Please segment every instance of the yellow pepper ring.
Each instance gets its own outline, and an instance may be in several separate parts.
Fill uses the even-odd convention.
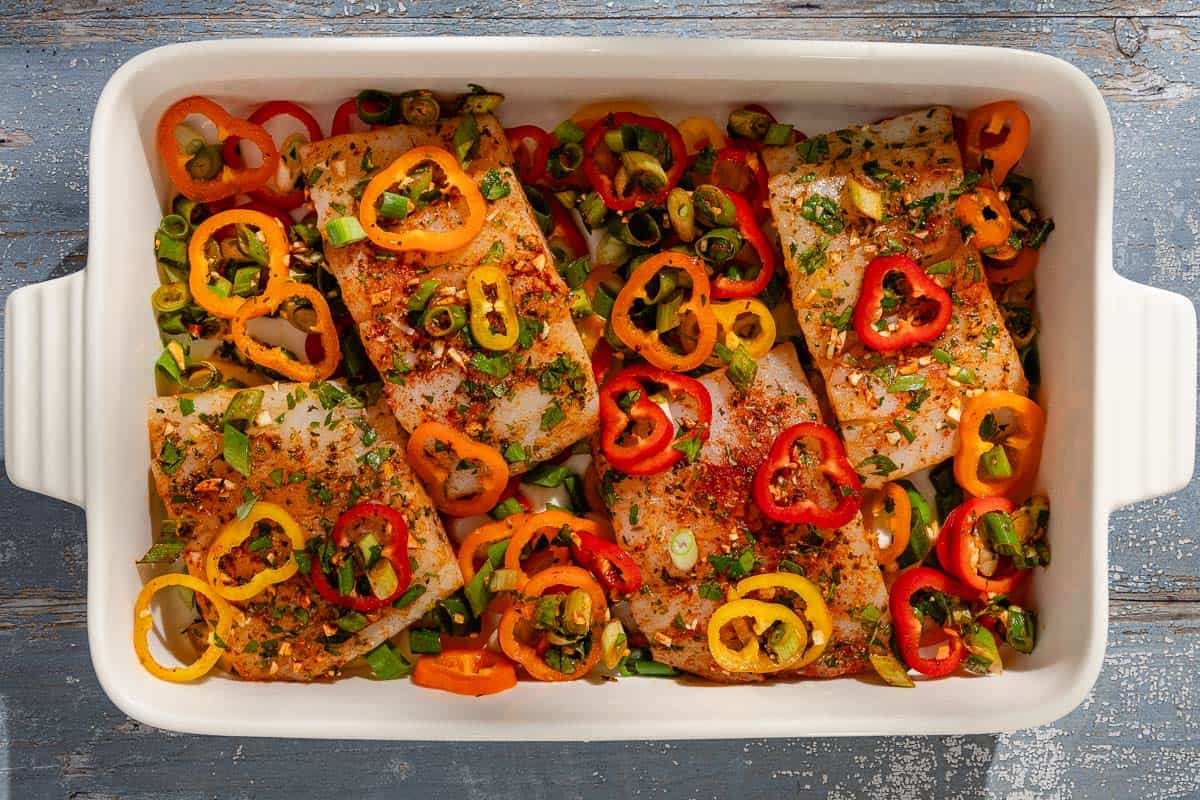
[[[647,104],[637,100],[614,99],[593,102],[585,105],[572,114],[570,120],[581,125],[590,122],[594,122],[611,114],[626,112],[652,117],[659,117]]]
[[[712,119],[705,117],[690,117],[683,120],[676,126],[686,145],[688,154],[699,152],[705,144],[718,151],[726,146],[726,138],[725,134]]]
[[[269,293],[275,284],[289,279],[288,260],[289,247],[286,236],[279,221],[264,213],[246,209],[231,209],[211,216],[198,226],[191,237],[188,248],[189,270],[189,288],[196,303],[215,316],[231,320],[247,299],[239,296],[222,297],[214,292],[208,282],[209,267],[204,247],[217,231],[230,225],[242,224],[256,227],[262,234],[268,254],[268,283],[264,293]]]
[[[710,652],[719,666],[731,672],[743,672],[766,673],[792,668],[798,665],[808,643],[808,634],[802,620],[793,612],[783,605],[748,599],[739,599],[727,603],[718,608],[709,621],[707,635]],[[778,663],[762,652],[757,637],[763,635],[776,623],[782,623],[793,628],[800,640],[798,649],[792,658]],[[752,618],[754,637],[739,650],[734,650],[725,645],[721,638],[721,631],[726,625],[744,617]]]
[[[497,351],[509,350],[517,343],[520,327],[508,277],[502,270],[493,266],[481,266],[471,271],[466,279],[470,310],[469,316],[471,332],[474,338],[487,349]],[[503,325],[504,331],[496,331],[492,321],[496,316]]]
[[[187,682],[201,677],[210,671],[225,652],[224,648],[216,643],[218,639],[224,642],[228,640],[236,611],[207,584],[193,576],[173,573],[153,578],[144,585],[135,603],[133,641],[135,652],[141,665],[154,676],[170,682]],[[168,586],[181,586],[203,595],[211,601],[218,615],[214,636],[210,634],[210,644],[197,660],[185,667],[165,667],[158,663],[150,652],[148,636],[154,622],[150,604],[153,597],[159,590]]]
[[[227,600],[236,601],[248,600],[258,595],[268,586],[286,581],[297,573],[298,567],[293,556],[283,566],[260,570],[247,584],[235,585],[228,582],[228,577],[221,571],[220,560],[231,552],[251,535],[256,524],[263,520],[270,520],[279,525],[291,543],[294,552],[303,550],[306,542],[299,525],[290,514],[280,506],[259,500],[245,519],[235,521],[226,526],[211,544],[206,557],[206,577],[213,590]]]
[[[711,307],[719,327],[718,337],[730,350],[736,350],[739,345],[744,345],[751,356],[756,359],[766,356],[775,343],[776,333],[776,324],[771,311],[762,301],[754,298],[749,298],[725,302],[713,303]],[[758,332],[750,338],[744,338],[737,333],[735,328],[739,317],[748,314],[752,315],[758,320]]]
[[[812,627],[811,646],[800,659],[789,666],[800,667],[810,664],[820,657],[831,640],[833,629],[833,621],[819,587],[811,581],[801,576],[791,573],[776,572],[757,575],[745,579],[739,582],[734,589],[737,596],[743,599],[748,593],[774,588],[782,588],[794,593],[802,599],[805,605],[804,615]]]
[[[359,219],[366,234],[379,247],[395,251],[418,250],[428,252],[446,252],[466,246],[482,230],[487,209],[485,200],[475,182],[461,167],[454,155],[439,147],[422,146],[411,149],[373,177],[364,190],[359,205]],[[432,162],[444,172],[447,186],[458,189],[467,204],[467,216],[459,227],[444,231],[412,229],[395,232],[386,230],[379,225],[376,201],[394,185],[404,180],[417,166],[426,161]]]

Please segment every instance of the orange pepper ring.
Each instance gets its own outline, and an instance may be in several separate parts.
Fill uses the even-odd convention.
[[[231,335],[238,348],[254,363],[273,370],[295,381],[308,382],[327,379],[336,370],[340,357],[340,344],[329,307],[323,295],[313,286],[287,281],[268,286],[267,292],[252,299],[239,308],[231,324]],[[324,355],[322,361],[310,365],[288,357],[281,348],[263,345],[248,335],[246,327],[249,320],[269,315],[277,310],[284,301],[299,297],[309,301],[317,315],[316,331],[319,335]]]
[[[233,319],[248,299],[236,296],[222,297],[213,293],[208,281],[209,270],[205,246],[215,233],[225,226],[240,224],[257,227],[264,237],[269,258],[268,269],[268,283],[263,295],[268,294],[280,283],[288,280],[288,255],[290,250],[286,236],[279,221],[264,213],[247,209],[231,209],[216,214],[206,219],[195,230],[188,244],[189,276],[189,288],[197,303],[215,316],[226,319]]]
[[[409,150],[373,177],[364,190],[359,204],[359,219],[368,237],[378,246],[395,251],[419,250],[427,252],[446,252],[466,246],[482,230],[487,209],[485,200],[471,176],[463,170],[454,156],[442,148],[422,145]],[[402,180],[423,161],[430,161],[443,170],[448,185],[459,190],[468,205],[468,216],[460,226],[450,231],[409,230],[397,233],[386,230],[379,226],[376,202],[383,193]]]
[[[178,101],[167,109],[159,121],[156,131],[156,145],[174,185],[188,198],[203,202],[212,202],[263,186],[278,170],[279,153],[272,137],[262,126],[235,117],[214,101],[202,96],[191,96]],[[223,166],[220,178],[199,182],[187,172],[186,165],[192,156],[182,152],[175,137],[175,128],[192,114],[204,116],[217,127],[218,144],[232,135],[249,140],[259,147],[263,155],[263,165],[236,171],[228,166]]]
[[[480,548],[506,539],[510,539],[517,528],[530,515],[518,513],[499,520],[482,525],[466,537],[461,544],[458,554],[458,562],[465,582],[469,582],[477,572],[474,562]]]
[[[423,657],[418,660],[413,676],[413,682],[418,686],[443,690],[462,695],[480,696],[498,693],[515,687],[517,682],[515,669],[510,661],[501,655],[488,650],[448,649],[437,655]]]
[[[971,111],[966,120],[964,137],[966,153],[970,167],[979,167],[984,156],[993,163],[990,175],[994,185],[1001,185],[1011,170],[1021,158],[1029,142],[1031,124],[1028,116],[1015,101],[999,101],[981,106]],[[988,148],[981,148],[981,138],[984,133],[999,134],[1007,124],[1009,131],[1003,142]]]
[[[581,530],[599,536],[603,536],[603,528],[593,520],[556,509],[551,509],[527,517],[513,534],[505,554],[504,568],[518,571],[518,590],[525,588],[532,579],[523,571],[520,563],[522,550],[539,536],[549,540],[564,526],[574,530]],[[547,537],[543,532],[550,528],[555,532]]]
[[[998,264],[993,264],[985,260],[985,272],[989,282],[997,284],[1011,284],[1032,275],[1037,266],[1039,259],[1039,250],[1031,247],[1024,247],[1017,254],[1015,259]]]
[[[954,471],[957,482],[965,491],[976,497],[1005,496],[1019,504],[1032,489],[1039,465],[1045,429],[1045,416],[1043,410],[1031,399],[1007,390],[989,390],[971,399],[964,408],[959,425],[959,446],[954,463]],[[1002,445],[1021,454],[1011,477],[984,481],[978,475],[979,459],[995,445],[979,436],[979,427],[988,413],[1005,407],[1014,412],[1014,420],[1019,427],[1019,433],[1007,436]]]
[[[575,680],[582,677],[592,670],[601,657],[600,626],[607,616],[607,602],[602,589],[588,571],[576,566],[555,566],[537,573],[525,587],[526,601],[505,611],[498,629],[499,642],[504,653],[523,667],[530,676],[538,680],[556,682]],[[534,600],[549,588],[559,585],[580,588],[587,592],[592,602],[593,618],[591,645],[587,659],[570,674],[561,673],[545,663],[537,649],[520,641],[515,634],[517,622],[531,617],[536,606]]]
[[[412,431],[406,449],[407,460],[410,466],[422,480],[435,506],[447,514],[462,517],[485,513],[496,505],[509,480],[509,468],[502,455],[493,447],[473,440],[457,430],[443,423],[429,421],[422,424]],[[474,497],[451,499],[446,495],[445,482],[452,471],[434,460],[426,453],[425,445],[435,440],[445,442],[455,454],[458,461],[476,461],[487,469],[486,477],[480,479],[481,491]]]
[[[611,317],[614,332],[621,341],[653,365],[662,369],[684,372],[702,365],[715,344],[717,335],[717,321],[711,307],[711,284],[700,258],[672,251],[664,251],[651,257],[637,267],[614,301]],[[658,331],[644,331],[634,325],[630,316],[635,300],[648,301],[646,286],[653,277],[665,267],[685,271],[692,279],[691,296],[677,309],[680,316],[688,312],[696,317],[698,328],[695,347],[687,354],[676,354],[664,344]]]
[[[890,498],[895,506],[889,524],[892,535],[892,542],[885,548],[879,548],[877,538],[872,541],[878,563],[884,565],[893,563],[905,550],[909,544],[911,521],[911,502],[905,489],[897,483],[890,482],[875,496],[871,510],[872,521],[877,513],[883,509],[884,498]]]
[[[974,191],[961,195],[956,202],[955,213],[961,224],[971,226],[974,233],[974,242],[977,248],[982,249],[990,247],[1001,248],[1005,246],[1012,231],[1012,221],[1008,207],[994,190],[977,187]],[[990,210],[996,217],[989,219],[984,216],[985,210]]]

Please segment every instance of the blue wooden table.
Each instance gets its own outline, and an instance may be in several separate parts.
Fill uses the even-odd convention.
[[[1010,735],[927,738],[533,745],[468,745],[246,740],[165,734],[124,717],[102,694],[89,664],[85,629],[86,548],[80,510],[19,490],[0,478],[0,800],[65,797],[78,800],[315,797],[340,793],[356,797],[576,798],[585,796],[706,798],[851,797],[1200,797],[1200,532],[1200,482],[1175,496],[1118,512],[1111,520],[1111,623],[1105,668],[1094,690],[1076,711],[1051,726]],[[90,116],[104,82],[123,60],[160,43],[229,36],[605,34],[853,39],[972,43],[1033,49],[1067,58],[1093,77],[1107,99],[1117,137],[1116,269],[1134,279],[1200,299],[1200,135],[1200,13],[1194,0],[1018,0],[1006,4],[984,0],[839,0],[688,3],[681,0],[626,2],[383,0],[242,0],[228,5],[210,0],[132,2],[0,0],[0,293],[82,268],[86,259],[87,159]]]

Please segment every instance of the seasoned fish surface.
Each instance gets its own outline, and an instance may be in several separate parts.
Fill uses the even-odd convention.
[[[874,124],[840,130],[797,145],[765,149],[764,158],[770,173],[770,204],[780,232],[794,306],[814,361],[822,374],[850,457],[870,488],[945,460],[955,453],[961,408],[971,394],[990,388],[1026,393],[1027,386],[1018,354],[986,282],[979,254],[969,241],[963,242],[954,219],[954,199],[963,187],[963,172],[949,108],[935,107]],[[938,339],[893,353],[877,353],[861,344],[850,322],[868,262],[882,252],[905,252],[921,264],[955,301],[951,323]],[[852,202],[850,180],[882,193],[886,217],[878,223],[861,213]],[[836,213],[827,218],[816,212],[833,209]]]
[[[361,501],[391,505],[403,514],[409,530],[409,554],[416,562],[411,585],[423,592],[402,609],[391,608],[368,614],[366,628],[348,635],[334,624],[346,611],[322,599],[306,574],[299,574],[238,605],[245,618],[232,629],[225,664],[245,678],[306,681],[333,676],[341,666],[401,631],[462,585],[462,575],[436,513],[425,492],[404,461],[403,437],[390,414],[366,410],[332,383],[263,385],[262,411],[249,427],[251,467],[248,479],[224,461],[221,416],[236,392],[231,390],[191,395],[195,410],[185,416],[176,397],[160,397],[150,402],[149,419],[153,480],[170,518],[176,519],[185,542],[184,560],[190,573],[204,580],[207,547],[225,526],[236,518],[238,506],[251,496],[284,507],[309,539],[330,529],[340,514]],[[230,575],[245,580],[265,566],[263,559],[238,550],[222,565]]]
[[[368,355],[384,377],[387,402],[403,427],[410,431],[426,420],[443,421],[503,450],[518,443],[527,456],[513,465],[515,471],[549,458],[595,430],[597,423],[596,388],[585,349],[570,317],[567,290],[521,185],[510,168],[512,157],[499,122],[490,115],[478,115],[479,145],[466,170],[478,185],[487,179],[494,195],[508,193],[489,203],[484,230],[461,249],[445,253],[381,252],[370,240],[339,248],[326,246],[326,257],[359,330]],[[302,153],[306,176],[319,175],[310,188],[322,230],[329,219],[358,213],[357,195],[369,177],[415,146],[432,145],[454,152],[453,136],[463,118],[453,118],[429,127],[397,126],[374,132],[336,137],[307,146]],[[451,302],[467,309],[466,278],[471,269],[488,263],[507,273],[523,329],[521,340],[508,354],[497,354],[472,346],[465,331],[438,339],[427,334],[407,305],[424,280],[440,281],[434,302]],[[456,227],[461,219],[458,207],[439,203],[414,214],[414,225],[439,230]]]
[[[859,516],[840,530],[815,531],[809,526],[781,525],[761,516],[750,491],[753,478],[778,433],[799,422],[821,421],[816,399],[805,379],[792,345],[784,343],[760,360],[754,383],[746,393],[739,392],[720,371],[700,378],[712,396],[714,414],[709,438],[696,462],[648,477],[627,476],[610,467],[599,452],[596,457],[613,524],[621,543],[639,563],[646,587],[629,600],[636,621],[651,643],[654,659],[722,683],[761,680],[761,674],[725,672],[712,659],[706,640],[708,621],[747,563],[753,573],[774,571],[785,558],[825,591],[834,624],[833,640],[822,657],[804,669],[774,673],[778,676],[832,677],[859,671],[866,667],[866,642],[872,630],[853,616],[865,606],[886,607],[886,591]],[[673,532],[689,527],[696,538],[699,554],[695,567],[681,571],[670,558],[667,545]],[[824,505],[836,503],[830,486],[814,472],[811,490]]]

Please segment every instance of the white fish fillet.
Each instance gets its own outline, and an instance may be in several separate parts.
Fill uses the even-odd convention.
[[[511,443],[523,445],[528,460],[514,465],[514,472],[549,458],[595,430],[597,423],[596,389],[588,356],[570,316],[566,287],[521,186],[510,168],[513,159],[499,122],[491,115],[478,115],[479,148],[466,169],[477,184],[494,171],[509,188],[508,196],[489,202],[484,230],[463,248],[445,253],[408,252],[381,259],[377,248],[368,241],[340,248],[326,247],[326,258],[358,327],[368,355],[384,377],[387,401],[404,428],[410,431],[426,420],[444,421],[503,450]],[[473,353],[464,332],[435,341],[410,320],[406,304],[423,279],[440,280],[440,296],[454,295],[457,303],[467,308],[466,278],[470,270],[486,262],[507,272],[520,317],[542,322],[544,329],[527,348],[519,345],[512,352],[512,371],[501,379],[471,366]],[[307,146],[302,152],[305,174],[321,171],[310,191],[322,229],[331,218],[358,212],[353,190],[374,172],[363,169],[366,154],[368,163],[383,168],[414,146],[433,145],[454,152],[453,136],[462,118],[452,118],[431,127],[396,126],[374,132],[336,137]],[[458,211],[438,203],[423,222],[433,228],[458,226]],[[544,377],[556,369],[569,373],[569,380],[555,382]]]
[[[715,573],[708,557],[740,554],[754,536],[755,572],[773,571],[782,559],[790,560],[825,591],[835,623],[832,642],[821,659],[801,671],[775,673],[779,676],[833,677],[866,669],[866,640],[871,630],[852,615],[868,605],[884,610],[886,594],[878,566],[858,515],[840,530],[815,532],[807,526],[782,525],[761,517],[751,493],[752,479],[778,433],[794,424],[821,420],[815,396],[806,381],[792,345],[784,343],[759,361],[755,382],[744,395],[730,384],[722,371],[700,378],[710,393],[715,411],[709,438],[694,465],[681,464],[662,474],[642,477],[626,476],[610,467],[599,452],[596,459],[618,541],[637,559],[646,587],[630,599],[633,616],[650,641],[654,659],[719,682],[759,681],[761,674],[726,672],[713,661],[706,640],[707,623],[733,582]],[[671,535],[681,528],[692,530],[700,554],[693,569],[679,570],[666,549]],[[829,484],[820,479],[815,490],[821,503],[835,503]]]
[[[823,377],[851,459],[871,488],[951,458],[957,447],[957,417],[972,391],[1001,388],[1025,394],[1027,386],[1018,354],[986,282],[979,254],[970,243],[962,244],[954,217],[952,192],[963,183],[963,171],[948,107],[934,107],[874,124],[837,131],[801,145],[765,149],[764,158],[770,173],[770,204],[779,228],[795,309],[809,349]],[[862,345],[848,321],[860,292],[864,270],[872,257],[899,244],[924,267],[941,264],[935,278],[956,300],[954,315],[945,332],[932,342],[889,354],[876,353]],[[848,182],[851,178],[883,190],[892,219],[876,224],[852,204]],[[846,227],[840,233],[823,230],[803,204],[818,194],[832,201]],[[903,391],[895,379],[914,380],[925,380],[920,388]],[[930,356],[934,347],[950,355],[949,364]]]
[[[189,571],[204,580],[204,558],[211,541],[236,515],[244,490],[287,509],[308,538],[325,533],[343,511],[360,502],[379,502],[400,510],[409,528],[409,555],[417,561],[411,585],[425,587],[424,592],[404,608],[369,613],[367,627],[339,643],[331,643],[327,631],[346,610],[328,603],[313,589],[309,576],[298,574],[239,605],[246,621],[234,627],[225,664],[247,678],[307,681],[331,676],[339,667],[401,631],[462,585],[462,576],[438,516],[426,494],[404,461],[404,440],[391,415],[357,407],[349,396],[334,404],[338,393],[325,388],[335,384],[276,384],[257,387],[264,392],[261,414],[249,428],[252,471],[247,479],[224,462],[221,417],[236,390],[189,395],[196,409],[185,417],[176,397],[160,397],[150,402],[148,419],[153,479],[169,518],[178,520],[185,545],[184,559]],[[231,568],[245,579],[262,565],[239,563]]]

